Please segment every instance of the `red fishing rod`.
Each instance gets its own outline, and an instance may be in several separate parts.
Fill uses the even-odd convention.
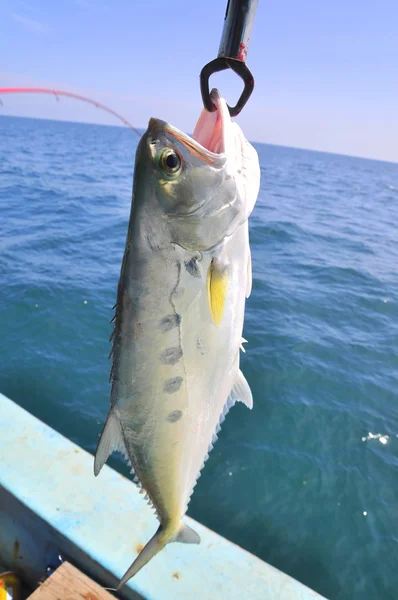
[[[141,133],[126,119],[115,111],[101,103],[81,95],[57,89],[27,87],[11,87],[7,88],[0,88],[0,94],[21,93],[31,93],[50,94],[55,96],[58,101],[59,95],[86,102],[111,114],[118,119],[125,125],[131,129],[141,138]]]

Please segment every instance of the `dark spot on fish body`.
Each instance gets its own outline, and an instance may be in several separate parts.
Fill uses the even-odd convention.
[[[165,392],[171,394],[177,392],[181,387],[183,380],[182,376],[179,376],[168,379],[164,384],[164,388],[163,388]]]
[[[202,355],[205,355],[206,353],[206,348],[201,338],[198,337],[196,342],[196,346],[199,351]]]
[[[173,365],[177,363],[183,355],[182,350],[180,347],[170,347],[165,350],[160,354],[160,358],[159,359],[162,364],[169,365]]]
[[[160,328],[163,333],[167,332],[179,326],[181,322],[181,316],[177,313],[173,314],[168,315],[161,319],[160,324],[159,323]]]
[[[181,576],[179,572],[174,572],[172,576],[174,578],[172,579],[178,580],[182,577]]]
[[[197,261],[197,257],[193,257],[189,260],[184,262],[185,266],[185,267],[188,273],[195,278],[197,278],[201,277],[201,274],[199,266]]]
[[[167,421],[171,423],[174,423],[178,421],[182,418],[183,412],[180,410],[175,410],[171,412],[170,412],[166,418],[166,422]]]
[[[159,252],[160,250],[161,249],[159,244],[153,242],[151,235],[147,235],[146,238],[148,245],[151,250],[155,252]]]
[[[144,545],[140,544],[137,544],[135,548],[137,553],[137,554],[141,553],[142,549],[143,551]]]

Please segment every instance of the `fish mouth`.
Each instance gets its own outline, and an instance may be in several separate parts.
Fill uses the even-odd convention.
[[[225,101],[217,90],[213,89],[210,96],[216,110],[212,112],[203,109],[196,124],[193,135],[191,137],[168,123],[162,122],[156,119],[150,119],[149,128],[161,126],[164,131],[176,139],[189,151],[212,166],[221,166],[225,163],[226,159],[227,150],[229,146],[228,141],[229,134],[232,122],[227,105]]]

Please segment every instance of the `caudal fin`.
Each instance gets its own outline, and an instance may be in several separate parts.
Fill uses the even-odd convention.
[[[131,578],[170,542],[194,543],[199,545],[200,541],[200,536],[190,527],[181,523],[177,531],[175,529],[171,530],[165,529],[160,525],[157,531],[140,553],[124,575],[119,584],[116,591],[119,591],[124,584]]]

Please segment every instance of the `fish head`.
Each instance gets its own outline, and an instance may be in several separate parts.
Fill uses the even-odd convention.
[[[188,250],[204,250],[213,247],[232,234],[249,216],[255,204],[259,188],[260,172],[257,153],[245,138],[237,124],[232,121],[226,103],[217,90],[213,90],[211,96],[216,108],[214,112],[202,111],[192,137],[160,119],[151,119],[141,142],[139,152],[160,210],[173,242]]]

